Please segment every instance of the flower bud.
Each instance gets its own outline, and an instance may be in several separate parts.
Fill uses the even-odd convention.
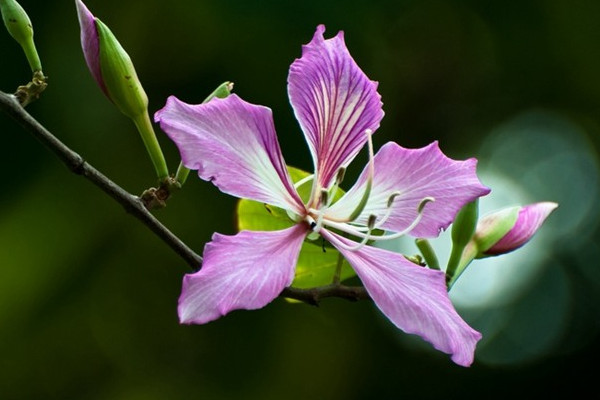
[[[529,241],[541,226],[550,213],[559,205],[553,202],[540,202],[521,207],[512,207],[494,212],[483,217],[478,224],[474,238],[478,250],[478,254],[476,258],[480,258],[508,253],[519,248]]]
[[[78,15],[81,31],[81,42],[86,62],[92,75],[104,93],[117,107],[124,114],[130,118],[134,119],[147,112],[148,98],[138,78],[131,59],[109,28],[92,14],[80,0],[76,0]]]
[[[5,26],[10,34],[23,49],[33,72],[42,70],[41,63],[33,39],[33,30],[31,22],[25,10],[14,0],[0,0],[0,9]]]
[[[465,205],[458,213],[452,225],[451,238],[452,236],[453,246],[459,247],[462,250],[468,243],[474,234],[478,218],[478,198],[475,200]]]
[[[452,239],[452,248],[446,269],[447,284],[451,284],[463,271],[464,267],[461,262],[466,247],[472,239],[476,227],[479,214],[479,199],[475,200],[465,205],[458,213],[452,225],[451,237]]]

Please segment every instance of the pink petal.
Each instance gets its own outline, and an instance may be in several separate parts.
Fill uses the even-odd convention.
[[[89,11],[82,1],[76,0],[76,5],[80,27],[81,42],[82,48],[87,65],[93,77],[104,93],[108,98],[108,93],[103,80],[101,70],[99,56],[99,38],[94,15]]]
[[[278,296],[281,291],[293,281],[296,264],[302,243],[307,233],[306,225],[300,224],[283,230],[266,232],[243,231],[234,236],[214,234],[212,240],[205,247],[203,257],[203,265],[199,272],[184,276],[182,294],[179,299],[178,313],[181,323],[192,324],[202,324],[216,319],[235,309],[255,309],[262,308]]]
[[[528,205],[520,208],[516,223],[507,234],[489,249],[484,253],[490,255],[496,255],[506,253],[517,249],[522,246],[530,240],[553,210],[557,208],[559,204],[551,202],[541,202]],[[485,217],[481,219],[484,222]]]
[[[368,79],[352,58],[345,45],[342,32],[333,38],[326,40],[322,37],[326,27],[319,25],[311,42],[302,48],[302,56],[291,65],[288,80],[288,91],[291,103],[310,147],[320,186],[328,187],[336,175],[339,168],[348,165],[367,141],[365,129],[375,131],[384,115],[380,96],[377,92],[377,83]]]
[[[200,177],[205,180],[212,181],[221,191],[235,196],[259,201],[301,213],[303,205],[294,188],[286,168],[277,139],[270,109],[245,102],[233,93],[225,99],[216,98],[206,104],[190,105],[170,96],[164,108],[155,113],[155,119],[178,147],[184,164],[189,169],[197,170]]]
[[[445,156],[440,150],[437,141],[422,149],[406,149],[392,142],[387,142],[374,157],[375,170],[371,194],[367,204],[357,222],[366,224],[371,214],[378,216],[378,221],[387,211],[388,198],[396,191],[401,193],[394,198],[391,215],[382,226],[383,229],[400,232],[407,228],[416,219],[419,203],[426,197],[433,197],[435,201],[425,205],[422,221],[409,233],[416,237],[436,237],[441,230],[445,229],[451,224],[459,210],[467,203],[490,192],[488,188],[482,185],[476,175],[476,160],[472,158],[465,161],[455,161]],[[366,167],[355,185],[336,203],[328,210],[327,215],[337,218],[348,217],[360,202],[365,188],[367,177]]]
[[[463,366],[468,366],[473,362],[476,343],[481,339],[481,334],[470,327],[458,314],[449,299],[445,282],[445,275],[442,271],[425,268],[408,261],[403,255],[374,247],[366,246],[357,251],[345,250],[342,245],[351,246],[355,243],[338,235],[321,229],[321,234],[338,249],[354,269],[377,306],[392,323],[405,332],[418,335],[430,343],[437,349],[451,355],[454,362]]]

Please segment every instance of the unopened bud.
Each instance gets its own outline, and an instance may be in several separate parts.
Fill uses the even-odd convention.
[[[155,169],[160,182],[169,185],[168,176],[168,168],[148,115],[148,98],[139,80],[131,59],[108,27],[92,14],[80,0],[76,0],[76,4],[81,31],[81,42],[85,60],[92,75],[106,96],[116,105],[119,110],[133,121],[138,129]]]
[[[131,59],[109,28],[91,13],[80,0],[76,0],[77,8],[81,31],[81,42],[86,62],[92,75],[104,93],[117,107],[124,115],[134,119],[147,112],[148,98],[139,80]]]
[[[474,238],[478,251],[477,259],[489,256],[504,254],[515,250],[522,246],[530,240],[553,210],[557,208],[558,204],[551,202],[540,202],[521,207],[514,207],[489,214],[482,218],[478,225]]]
[[[31,22],[27,14],[20,4],[13,0],[0,0],[0,9],[5,26],[10,34],[23,49],[33,73],[42,70],[41,62],[36,50],[33,38],[34,33]]]

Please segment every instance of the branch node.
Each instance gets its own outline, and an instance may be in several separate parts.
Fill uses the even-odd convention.
[[[42,73],[44,72],[38,70],[34,72],[33,76],[31,81],[25,85],[22,85],[18,87],[14,95],[19,102],[22,107],[25,107],[32,102],[38,99],[47,86],[47,77]]]

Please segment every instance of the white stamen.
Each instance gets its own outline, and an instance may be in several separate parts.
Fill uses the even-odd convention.
[[[364,238],[359,243],[354,246],[348,246],[340,242],[339,245],[346,250],[351,251],[355,251],[359,250],[366,245],[366,244],[371,236],[371,232],[373,229],[375,223],[376,217],[375,215],[370,215],[368,223],[368,231]]]
[[[321,205],[319,209],[316,213],[317,218],[316,225],[314,229],[315,232],[319,232],[323,225],[323,223],[325,212],[327,208],[327,203],[326,205],[328,195],[326,190],[323,189],[321,192]]]
[[[325,219],[323,221],[323,225],[339,230],[362,239],[360,243],[356,246],[359,248],[369,240],[391,240],[406,235],[416,227],[420,222],[423,216],[423,211],[426,204],[435,200],[431,197],[425,197],[419,204],[417,208],[418,213],[417,216],[409,226],[402,231],[393,234],[380,236],[375,236],[371,234],[373,229],[380,226],[381,222],[376,225],[372,215],[369,219],[369,225],[367,233],[361,232],[362,227],[356,227],[346,223],[340,223]]]
[[[294,184],[294,188],[297,189],[305,183],[314,178],[314,174],[312,174],[305,177],[298,181]]]

